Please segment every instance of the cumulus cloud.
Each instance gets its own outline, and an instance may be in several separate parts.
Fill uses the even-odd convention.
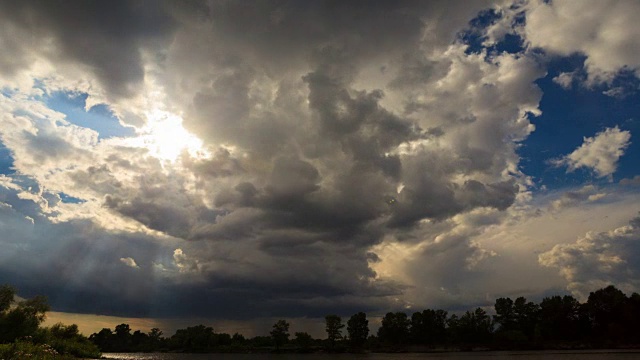
[[[583,300],[587,298],[590,291],[612,284],[627,292],[637,291],[640,285],[637,279],[640,272],[640,268],[636,260],[640,252],[638,241],[640,237],[640,218],[634,218],[629,224],[606,232],[596,233],[591,232],[580,238],[575,243],[569,244],[557,245],[547,252],[540,254],[539,261],[541,265],[558,269],[567,282],[567,289]]]
[[[395,307],[435,304],[461,307],[486,301],[483,288],[496,273],[506,274],[508,251],[484,242],[486,232],[534,215],[517,215],[527,200],[530,181],[520,170],[518,148],[534,129],[529,117],[538,115],[542,92],[534,82],[547,74],[538,58],[527,50],[517,53],[470,52],[457,34],[488,4],[484,1],[341,3],[258,2],[251,7],[239,1],[182,4],[117,2],[111,7],[90,3],[54,6],[44,1],[1,5],[0,46],[7,55],[0,62],[3,92],[0,98],[2,143],[11,151],[16,175],[0,177],[0,228],[11,235],[0,240],[8,250],[0,255],[0,281],[18,272],[19,286],[48,294],[56,310],[137,316],[240,318],[283,316],[323,316],[329,312],[380,311]],[[134,136],[106,138],[46,106],[44,98],[56,91],[87,94],[86,107],[104,102],[122,122],[135,125]],[[610,176],[629,141],[629,132],[613,128],[585,140],[585,145],[559,161],[571,168],[590,167],[600,176]],[[197,151],[178,147],[170,160],[159,155],[159,147],[177,144],[185,129],[154,139],[153,126],[161,124],[158,113],[197,136]],[[595,204],[605,191],[586,186],[556,198],[558,214],[579,203]],[[37,280],[44,267],[59,270],[48,285]],[[526,272],[539,265],[529,251]],[[506,29],[491,29],[494,39],[504,36]],[[495,285],[490,292],[502,293],[506,287]],[[541,289],[543,276],[532,288]],[[103,300],[118,297],[118,304]]]
[[[640,175],[637,175],[632,178],[625,178],[620,180],[620,184],[623,185],[627,185],[636,186],[640,185]]]
[[[556,166],[567,166],[567,171],[572,172],[580,168],[587,168],[593,170],[598,177],[604,177],[611,176],[616,170],[619,158],[624,155],[624,151],[630,144],[631,133],[627,130],[620,130],[617,126],[613,128],[608,128],[592,137],[584,137],[584,143],[571,153],[563,157],[550,161]]]
[[[588,75],[586,80],[588,84],[609,83],[621,70],[628,70],[640,77],[640,61],[636,55],[640,50],[640,31],[636,25],[635,13],[640,12],[640,4],[632,0],[625,0],[604,2],[595,0],[577,3],[569,0],[548,1],[536,0],[529,3],[526,13],[526,23],[524,33],[528,42],[534,47],[539,47],[552,54],[567,56],[578,53],[587,57],[584,64]]]
[[[466,226],[432,241],[440,226],[465,213],[503,212],[513,204],[525,183],[518,167],[517,143],[534,130],[527,117],[537,114],[541,93],[534,81],[545,73],[534,58],[520,54],[468,54],[456,35],[487,3],[480,1],[460,4],[450,2],[353,4],[260,3],[251,8],[240,2],[194,3],[179,9],[161,3],[148,6],[118,3],[108,11],[94,4],[56,8],[44,3],[4,4],[5,24],[20,37],[40,33],[49,46],[27,41],[13,43],[4,32],[2,39],[18,60],[6,64],[3,83],[14,89],[18,75],[29,76],[24,92],[72,91],[88,94],[87,106],[104,101],[121,121],[137,125],[136,137],[102,139],[96,132],[68,122],[64,114],[48,109],[38,97],[20,92],[3,95],[2,142],[13,152],[15,168],[39,187],[24,200],[12,200],[11,207],[30,201],[38,205],[25,215],[62,233],[82,222],[85,236],[108,249],[127,238],[141,239],[112,255],[114,259],[94,262],[95,272],[110,271],[116,262],[118,275],[137,267],[131,285],[145,276],[159,281],[155,296],[144,295],[132,285],[118,310],[100,302],[92,312],[140,311],[143,306],[163,315],[242,316],[232,309],[242,304],[263,315],[324,315],[324,311],[340,312],[383,308],[406,291],[408,282],[379,275],[372,264],[381,260],[374,250],[381,243],[410,243],[432,252],[452,253],[437,273],[446,273],[447,263],[470,269],[492,255],[470,240],[473,230]],[[172,162],[163,160],[149,147],[143,122],[152,125],[156,113],[173,114],[204,143],[199,155],[185,151]],[[122,290],[110,278],[102,280],[103,292]],[[81,204],[64,203],[58,192],[83,200]],[[103,252],[86,251],[87,264]],[[125,110],[135,113],[139,121],[127,116]],[[82,296],[96,296],[93,287]]]
[[[558,199],[551,201],[551,210],[559,210],[567,207],[576,206],[582,203],[586,202],[590,202],[599,200],[607,196],[606,192],[601,192],[596,186],[592,185],[587,185],[575,191],[568,191],[562,194],[562,196]]]

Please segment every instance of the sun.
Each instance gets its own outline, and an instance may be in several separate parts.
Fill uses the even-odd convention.
[[[185,149],[193,156],[203,151],[203,142],[197,137],[186,130],[182,125],[182,118],[169,112],[161,110],[154,110],[147,113],[147,124],[142,128],[140,137],[143,142],[143,146],[149,150],[150,154],[162,160],[175,162]]]

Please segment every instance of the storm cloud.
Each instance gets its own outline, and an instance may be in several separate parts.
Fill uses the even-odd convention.
[[[590,80],[618,70],[627,57],[604,63],[586,39],[573,47],[546,42],[537,24],[541,12],[561,12],[563,4],[514,4],[503,1],[323,1],[97,2],[26,1],[0,4],[1,79],[3,86],[0,138],[11,154],[13,174],[4,174],[0,183],[1,282],[12,282],[25,294],[45,293],[57,311],[140,317],[205,317],[215,319],[249,319],[259,317],[321,317],[327,313],[376,312],[434,303],[443,306],[485,305],[482,288],[505,263],[482,239],[486,231],[537,213],[530,208],[532,179],[521,170],[518,149],[534,130],[543,94],[536,81],[547,76],[546,58],[538,53],[584,52]],[[631,133],[615,127],[585,140],[585,145],[558,161],[572,169],[586,166],[602,177],[613,175]],[[52,105],[51,94],[63,94],[87,110],[100,103],[114,120],[115,129],[132,129],[136,134],[107,137]],[[544,205],[558,212],[598,195],[594,186],[568,190]],[[575,263],[559,255],[571,249],[557,246],[540,257],[542,265],[569,268]],[[488,45],[509,33],[521,36],[523,46],[515,51],[498,51]],[[479,20],[488,13],[497,19],[480,25]],[[533,19],[525,24],[514,20],[520,16]],[[599,154],[600,143],[615,135]],[[467,40],[473,34],[482,47]],[[493,285],[493,294],[507,290]],[[166,128],[174,120],[177,128]]]

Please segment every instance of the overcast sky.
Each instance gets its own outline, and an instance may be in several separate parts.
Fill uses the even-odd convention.
[[[374,317],[387,312],[440,308],[455,311],[491,305],[498,296],[524,297],[537,301],[550,294],[571,294],[584,301],[589,292],[612,283],[629,294],[640,289],[640,113],[640,1],[625,1],[171,1],[42,1],[0,1],[0,282],[14,285],[21,296],[47,295],[54,311],[51,319],[80,323],[85,334],[128,320],[133,328],[159,326],[169,335],[174,327],[205,323],[219,330],[264,333],[276,318],[291,319],[296,331],[316,329],[318,319],[332,312],[346,317],[361,310]]]

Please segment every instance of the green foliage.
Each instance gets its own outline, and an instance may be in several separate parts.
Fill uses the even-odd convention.
[[[20,341],[10,344],[0,344],[0,358],[6,360],[19,360],[26,359],[49,360],[71,360],[76,358],[72,355],[61,354],[52,347],[46,344],[35,344],[29,341]]]
[[[100,358],[100,351],[97,346],[84,336],[79,333],[77,325],[65,325],[58,323],[49,328],[44,328],[39,330],[36,336],[39,342],[48,344],[59,353],[62,354],[72,355],[81,358]]]
[[[100,358],[99,348],[79,333],[77,325],[70,325],[56,324],[49,328],[38,328],[45,318],[45,314],[50,308],[45,297],[39,296],[15,303],[15,289],[7,285],[2,285],[0,289],[0,342],[6,343],[0,347],[0,359],[23,359],[27,358],[42,359],[70,359],[75,357],[90,358]]]
[[[8,285],[0,286],[0,343],[9,343],[15,341],[16,339],[28,336],[33,336],[38,329],[38,327],[45,317],[45,313],[50,309],[45,297],[39,296],[16,303],[15,300],[15,289]]]
[[[11,304],[13,304],[15,296],[15,289],[12,287],[8,285],[4,285],[0,286],[0,313],[3,313],[10,309]]]

